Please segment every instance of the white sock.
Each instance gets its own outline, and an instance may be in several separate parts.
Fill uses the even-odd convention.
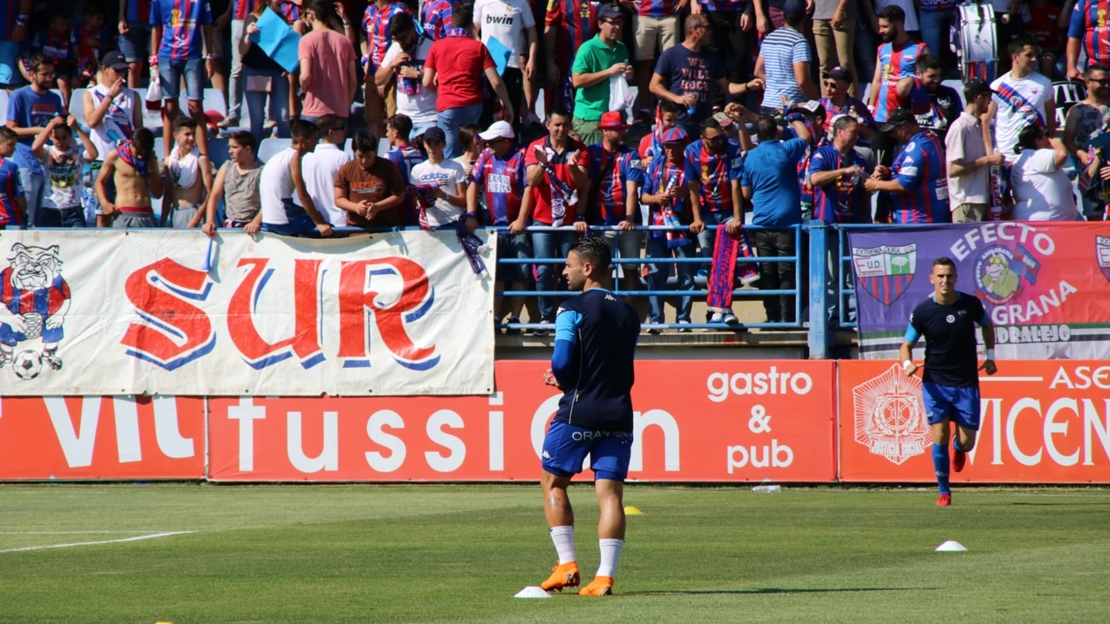
[[[600,565],[598,569],[597,576],[613,577],[624,545],[624,540],[616,539],[599,539],[600,553]]]
[[[559,558],[559,565],[564,564],[569,562],[576,561],[576,554],[574,542],[574,526],[558,526],[549,529],[550,534]]]

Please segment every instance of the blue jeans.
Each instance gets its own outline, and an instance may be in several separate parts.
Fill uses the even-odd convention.
[[[687,263],[649,263],[648,284],[651,291],[665,290],[667,281],[672,272],[677,272],[677,290],[689,291],[694,289],[694,265]],[[672,257],[680,259],[691,257],[694,252],[694,245],[688,244],[668,249],[666,236],[651,236],[657,232],[649,232],[646,250],[647,258],[668,258]],[[649,310],[648,323],[665,323],[664,304],[665,297],[653,295],[648,297]],[[691,321],[692,297],[688,295],[680,295],[678,299],[676,321]]]
[[[270,78],[270,91],[246,91],[244,96],[246,100],[251,132],[258,139],[264,138],[264,127],[268,102],[269,118],[276,121],[275,136],[279,138],[290,138],[289,113],[289,85],[287,77],[281,75],[280,71],[259,70],[249,67],[244,67],[244,85],[249,86],[252,77]]]
[[[203,87],[205,79],[205,67],[202,59],[174,60],[160,56],[158,68],[164,100],[178,100],[180,93],[180,82],[183,74],[185,78],[187,98],[193,101],[203,101]]]
[[[532,232],[532,245],[536,258],[565,258],[578,237],[577,232],[569,228],[565,231]],[[543,291],[555,290],[554,276],[556,267],[549,263],[536,263],[535,268],[537,289]],[[554,322],[555,299],[550,296],[538,296],[538,305],[541,318],[543,322]]]
[[[870,84],[873,78],[877,63],[877,48],[878,36],[872,29],[869,19],[860,16],[857,20],[857,28],[855,44],[856,56],[855,61],[858,74],[855,78],[861,84]],[[863,91],[861,87],[860,92],[862,97]]]
[[[701,231],[697,236],[698,245],[700,249],[700,256],[704,258],[712,258],[713,254],[715,239],[717,235],[716,230],[710,230],[707,226],[722,225],[733,217],[732,211],[727,212],[715,213],[704,213],[703,219],[708,229]],[[708,274],[711,264],[702,264],[697,268],[705,269]]]
[[[25,225],[29,227],[36,222],[36,216],[43,198],[45,183],[45,174],[40,170],[34,173],[30,167],[22,167],[19,169],[20,183],[23,188],[26,205],[26,220]]]
[[[458,138],[459,129],[465,124],[477,124],[481,115],[482,105],[481,103],[468,106],[448,109],[439,113],[437,117],[437,126],[443,130],[446,136],[446,144],[444,154],[445,159],[451,159],[462,155],[462,150]]]
[[[151,35],[151,26],[144,22],[132,22],[128,21],[128,34],[121,34],[118,38],[118,46],[127,63],[143,62],[147,59]]]
[[[948,43],[948,30],[953,20],[954,9],[939,11],[919,11],[918,15],[922,41],[926,44],[930,54],[939,58],[943,58],[942,46]]]

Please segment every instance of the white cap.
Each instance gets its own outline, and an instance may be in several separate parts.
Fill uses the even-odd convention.
[[[490,141],[502,138],[511,139],[515,139],[515,133],[512,127],[508,122],[502,121],[496,121],[484,132],[480,133],[479,136],[483,141]]]

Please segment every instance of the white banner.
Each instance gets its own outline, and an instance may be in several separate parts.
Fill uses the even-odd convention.
[[[403,232],[325,241],[223,232],[213,243],[200,232],[162,231],[58,230],[0,232],[0,395],[105,395],[128,394],[199,395],[485,395],[493,391],[493,280],[496,237],[477,232],[490,245],[480,253],[488,271],[480,277],[472,270],[454,232]]]

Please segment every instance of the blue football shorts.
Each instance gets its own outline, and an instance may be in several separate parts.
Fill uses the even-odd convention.
[[[948,418],[964,429],[978,431],[980,426],[981,407],[980,402],[980,392],[978,386],[958,387],[946,386],[928,382],[923,382],[923,399],[927,417],[927,421],[930,425],[939,423]]]
[[[551,423],[544,439],[542,457],[542,466],[545,471],[560,477],[569,477],[581,472],[586,455],[590,455],[591,461],[590,467],[595,472],[595,479],[602,479],[624,481],[627,476],[633,439],[633,434],[627,433],[591,430],[556,421]]]

